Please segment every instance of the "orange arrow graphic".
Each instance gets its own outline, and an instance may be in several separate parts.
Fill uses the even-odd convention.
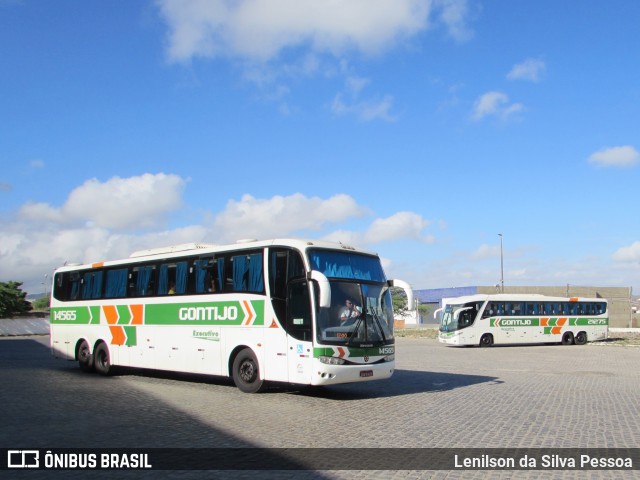
[[[117,326],[110,326],[109,328],[111,332],[112,336],[111,344],[118,345],[124,345],[126,338],[123,327]]]
[[[113,325],[117,324],[119,317],[116,306],[110,305],[102,306],[104,314],[108,324]]]
[[[130,305],[131,314],[132,318],[130,323],[133,325],[142,325],[144,320],[144,305],[140,304]]]
[[[243,325],[250,325],[255,317],[252,310],[251,306],[247,300],[246,299],[243,303],[248,316],[247,317],[243,323]]]

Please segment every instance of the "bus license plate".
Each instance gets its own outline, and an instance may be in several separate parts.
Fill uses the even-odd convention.
[[[365,371],[360,371],[360,377],[372,377],[373,375],[373,370],[363,370]]]

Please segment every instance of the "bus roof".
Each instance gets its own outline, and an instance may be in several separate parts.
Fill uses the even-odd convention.
[[[565,297],[549,296],[538,294],[521,294],[502,293],[498,294],[479,294],[457,297],[442,298],[442,304],[458,304],[479,301],[493,301],[497,302],[504,301],[509,301],[513,302],[520,301],[557,302],[597,301],[606,302],[608,301],[603,298],[573,297]]]
[[[293,247],[302,251],[311,247],[327,249],[348,251],[368,255],[377,256],[376,253],[346,244],[317,240],[289,238],[279,238],[266,240],[245,239],[239,240],[235,243],[220,245],[201,243],[189,243],[136,251],[126,258],[82,264],[76,263],[69,263],[55,270],[60,271],[80,270],[101,267],[140,263],[162,259],[187,257],[187,256],[212,254],[232,251],[258,249],[272,246]]]

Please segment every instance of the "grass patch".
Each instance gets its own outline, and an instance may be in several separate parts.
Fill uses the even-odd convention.
[[[416,338],[437,339],[438,335],[438,328],[421,328],[406,328],[394,329],[394,333],[395,337],[412,338]]]

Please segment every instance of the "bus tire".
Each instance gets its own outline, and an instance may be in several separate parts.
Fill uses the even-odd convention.
[[[494,341],[493,336],[490,334],[485,334],[481,337],[480,342],[480,347],[490,347],[493,345]]]
[[[582,331],[575,335],[575,344],[578,345],[583,345],[587,343],[587,333],[583,331]]]
[[[95,348],[94,355],[94,366],[97,372],[104,376],[109,376],[112,372],[112,368],[110,360],[110,356],[108,348],[105,343],[101,343]]]
[[[238,389],[245,393],[257,393],[263,388],[263,380],[260,379],[260,373],[257,359],[253,351],[249,348],[245,348],[238,353],[233,361],[232,372],[232,377],[234,382]]]
[[[562,340],[562,344],[565,345],[573,345],[574,343],[574,337],[572,332],[565,332],[563,335]]]
[[[94,369],[94,365],[93,356],[90,352],[89,344],[86,340],[82,340],[78,346],[76,353],[76,357],[78,361],[80,369],[84,372],[91,373]]]

